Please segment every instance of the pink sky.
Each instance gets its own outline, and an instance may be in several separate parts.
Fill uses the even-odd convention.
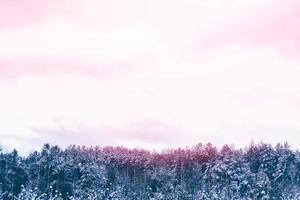
[[[65,146],[69,144],[96,145],[122,145],[132,147],[136,146],[157,149],[211,142],[219,146],[228,143],[240,147],[248,145],[251,140],[274,143],[287,141],[294,147],[299,147],[300,89],[300,2],[296,0],[244,0],[210,0],[163,1],[133,0],[126,1],[116,0],[105,1],[93,0],[56,0],[44,2],[37,0],[20,1],[12,0],[0,0],[0,144],[7,149],[15,148],[28,152],[41,147],[44,142]]]

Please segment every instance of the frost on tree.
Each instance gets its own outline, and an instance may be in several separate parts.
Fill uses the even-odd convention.
[[[191,148],[181,148],[165,151],[160,153],[147,151],[142,149],[129,149],[122,147],[85,147],[71,146],[63,150],[57,146],[51,146],[46,144],[40,152],[36,151],[25,157],[19,157],[17,150],[7,153],[0,150],[0,200],[79,200],[83,199],[98,200],[207,200],[215,199],[222,200],[238,199],[243,200],[257,199],[295,200],[300,199],[300,151],[291,150],[287,144],[274,146],[262,144],[252,144],[244,149],[235,149],[227,144],[219,150],[211,144],[199,144]]]

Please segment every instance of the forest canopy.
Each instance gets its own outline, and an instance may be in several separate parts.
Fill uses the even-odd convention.
[[[201,143],[189,148],[180,148],[159,152],[153,152],[142,149],[130,149],[123,147],[100,147],[70,146],[64,150],[57,146],[44,145],[41,151],[35,151],[24,157],[18,155],[17,149],[7,153],[0,148],[0,199],[7,200],[15,199],[20,200],[69,199],[73,200],[86,199],[102,200],[106,199],[117,200],[194,200],[219,199],[300,199],[300,151],[290,149],[289,144],[279,144],[274,147],[265,143],[252,144],[242,150],[226,145],[219,149],[211,144],[202,145]]]

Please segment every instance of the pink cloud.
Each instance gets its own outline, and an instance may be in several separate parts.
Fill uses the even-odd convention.
[[[226,22],[226,25],[215,29],[212,33],[210,30],[209,36],[203,40],[201,40],[200,48],[206,47],[205,50],[215,48],[240,45],[245,46],[245,45],[252,48],[271,48],[286,56],[294,56],[299,55],[300,51],[300,2],[291,0],[289,1],[273,1],[260,7],[256,7],[250,15],[242,17],[236,16],[236,18]]]
[[[0,27],[1,29],[6,28],[11,28],[17,26],[21,26],[25,25],[29,23],[41,21],[43,19],[48,15],[50,10],[49,7],[53,7],[50,5],[53,5],[57,4],[57,1],[50,1],[28,0],[24,1],[12,0],[2,0],[0,4]]]
[[[120,25],[123,24],[131,24],[132,22],[137,20],[136,15],[143,15],[146,8],[144,2],[140,1],[130,1],[135,4],[134,8],[128,6],[128,2],[114,1],[105,1],[84,0],[86,1],[78,0],[54,0],[50,1],[30,0],[23,1],[13,0],[2,0],[0,3],[0,29],[13,29],[33,24],[41,24],[50,18],[56,18],[91,27],[104,28],[102,27],[116,29],[116,24]],[[117,12],[120,15],[116,15]]]
[[[299,64],[293,59],[282,59],[278,54],[298,57],[300,50],[300,2],[295,0],[254,0],[244,1],[230,0],[226,2],[222,0],[203,1],[195,0],[182,1],[178,0],[161,2],[137,0],[124,1],[114,0],[107,1],[95,0],[54,0],[50,1],[32,0],[25,1],[3,0],[0,5],[0,81],[10,78],[31,77],[17,82],[16,87],[1,86],[1,116],[6,123],[1,124],[1,132],[12,132],[18,135],[30,127],[35,127],[27,132],[40,136],[42,140],[32,139],[34,143],[40,142],[90,144],[112,144],[118,140],[140,141],[151,143],[187,143],[191,141],[211,139],[221,144],[233,138],[242,142],[248,141],[252,133],[246,131],[245,137],[241,137],[238,130],[232,137],[227,137],[229,132],[218,131],[218,121],[225,119],[242,130],[246,121],[257,121],[262,124],[276,124],[284,122],[298,130],[298,112],[292,107],[298,99],[299,86]],[[75,127],[64,126],[51,128],[48,119],[59,115],[76,119]],[[104,84],[100,81],[90,81],[90,77],[102,79],[123,76],[121,80],[117,78]],[[23,138],[9,138],[12,144]],[[245,128],[252,131],[256,122]],[[242,47],[237,49],[226,51],[231,47]],[[69,76],[82,76],[85,78],[70,78]],[[237,95],[232,95],[232,91],[237,91]],[[290,96],[291,100],[281,97]],[[89,126],[81,122],[94,124]]]
[[[189,40],[190,32],[197,30],[202,33],[196,44],[197,48],[204,50],[227,47],[233,45],[244,45],[252,47],[264,47],[274,49],[286,55],[298,55],[300,51],[300,2],[291,0],[283,2],[278,0],[249,7],[247,11],[252,10],[251,15],[237,12],[235,16],[228,14],[230,6],[224,6],[224,15],[226,20],[216,20],[216,24],[202,27],[202,23],[215,22],[208,13],[208,20],[202,19],[201,15],[194,13],[196,8],[186,7],[194,14],[184,19],[190,23],[181,23],[176,19],[184,17],[173,10],[172,16],[177,20],[172,20],[163,14],[152,21],[147,17],[152,12],[144,12],[147,7],[142,3],[137,3],[137,8],[129,8],[130,12],[124,10],[126,4],[114,2],[108,3],[93,1],[84,2],[79,0],[71,1],[67,0],[43,2],[38,0],[18,1],[11,1],[5,0],[0,2],[0,29],[5,28],[19,27],[14,31],[3,31],[1,43],[7,41],[0,51],[0,76],[16,76],[32,74],[37,75],[81,74],[96,77],[105,78],[130,72],[134,68],[152,62],[153,57],[164,59],[165,55],[161,55],[160,50],[171,44],[180,50],[178,55],[172,55],[172,49],[163,50],[162,52],[168,52],[170,57],[178,57],[191,52],[182,41]],[[140,22],[153,31],[149,36],[135,26],[127,32],[126,28],[120,32],[107,28],[113,24],[119,30],[134,22]],[[46,21],[52,18],[58,18],[57,22],[60,26],[53,26]],[[169,40],[164,36],[170,29],[173,33],[168,38],[174,38]],[[91,58],[99,59],[94,62],[85,61]],[[173,24],[176,29],[169,28],[169,24]],[[212,9],[218,6],[212,5],[207,7]],[[28,26],[24,30],[18,26]],[[157,31],[156,23],[161,25]],[[102,29],[94,30],[95,26]],[[178,34],[178,38],[171,36]],[[123,16],[118,18],[117,13]],[[39,23],[32,26],[31,23]],[[194,39],[191,39],[194,46]]]
[[[50,60],[48,59],[44,61],[42,60],[26,61],[28,60],[8,60],[0,59],[0,78],[16,78],[30,75],[39,76],[49,76],[72,75],[87,76],[91,78],[99,78],[103,79],[107,78],[116,77],[129,73],[137,66],[129,61],[109,63],[92,63],[84,62],[76,60],[73,61],[69,60]]]

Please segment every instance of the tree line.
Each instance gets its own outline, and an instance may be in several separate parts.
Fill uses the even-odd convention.
[[[157,152],[148,151],[143,149],[130,149],[123,147],[100,147],[70,146],[64,150],[57,146],[44,145],[41,151],[34,151],[25,157],[19,156],[17,150],[6,153],[0,149],[0,199],[7,200],[67,200],[91,199],[98,200],[201,200],[216,199],[220,200],[239,199],[249,200],[254,199],[300,199],[300,154],[298,150],[293,150],[286,144],[279,144],[274,147],[266,143],[252,144],[243,149],[236,149],[230,146],[226,145],[219,149],[209,143],[204,146],[200,143],[190,148],[180,148]]]

